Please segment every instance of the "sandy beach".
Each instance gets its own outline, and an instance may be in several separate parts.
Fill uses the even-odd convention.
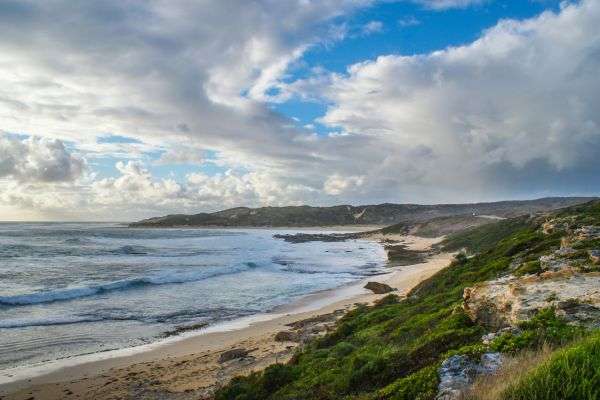
[[[327,332],[339,317],[358,303],[370,303],[382,297],[362,288],[367,279],[353,285],[308,296],[291,305],[277,309],[271,313],[220,324],[147,346],[66,359],[25,369],[0,371],[0,399],[112,399],[135,398],[160,399],[188,399],[209,398],[216,387],[225,383],[234,376],[259,370],[273,363],[287,361],[303,340]],[[431,255],[425,263],[393,268],[389,274],[373,277],[368,280],[385,283],[397,289],[397,294],[404,294],[417,284],[448,265],[453,255],[446,253]],[[397,235],[393,237],[372,237],[373,240],[398,240],[412,250],[426,250],[439,240]],[[244,357],[227,360],[223,354],[233,349],[247,353]],[[277,334],[282,331],[295,339],[282,341],[282,336]]]

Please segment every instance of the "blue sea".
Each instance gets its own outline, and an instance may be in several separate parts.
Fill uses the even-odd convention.
[[[118,224],[82,223],[1,223],[0,228],[0,370],[73,356],[129,347],[157,341],[175,330],[202,323],[211,324],[266,312],[312,293],[345,285],[384,271],[387,256],[379,244],[366,241],[290,243],[272,237],[277,233],[294,233],[289,230],[258,229],[134,229]]]

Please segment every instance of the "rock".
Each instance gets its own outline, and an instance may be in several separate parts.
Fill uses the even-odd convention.
[[[466,288],[463,295],[463,308],[469,317],[475,322],[496,330],[510,326],[516,326],[521,322],[529,319],[541,309],[551,306],[557,307],[557,314],[574,323],[590,326],[596,326],[600,325],[600,273],[596,272],[584,273],[579,273],[569,269],[556,272],[545,272],[538,276],[530,275],[519,278],[510,276],[482,283],[470,288]]]
[[[335,321],[338,317],[344,314],[346,312],[343,310],[335,310],[333,313],[323,314],[286,324],[286,326],[292,327],[294,329],[301,329],[305,327],[327,322]]]
[[[481,356],[481,360],[480,369],[478,370],[479,374],[483,374],[488,375],[495,374],[501,366],[503,360],[501,354],[497,352],[490,353],[485,353]]]
[[[334,234],[336,233],[328,234],[318,234],[299,233],[295,234],[276,234],[272,236],[277,239],[282,239],[287,242],[294,243],[319,242],[341,242],[356,238],[358,236],[355,234]]]
[[[576,229],[574,233],[574,236],[579,240],[593,239],[600,238],[600,227],[596,226],[583,226],[583,227]]]
[[[223,352],[220,356],[218,362],[223,363],[232,360],[246,357],[249,353],[249,351],[243,348],[236,348]]]
[[[539,258],[541,268],[544,270],[557,271],[568,268],[570,266],[568,260],[564,260],[557,257],[555,252],[555,254],[545,255]]]
[[[589,252],[588,252],[591,262],[596,265],[600,264],[600,250],[589,250]]]
[[[567,246],[564,246],[557,250],[553,253],[558,256],[568,256],[577,253],[577,251],[571,247]]]
[[[378,294],[383,294],[391,292],[397,290],[393,288],[386,284],[381,283],[377,282],[369,282],[363,287],[365,288],[372,291],[373,293]]]
[[[504,328],[499,330],[500,331],[493,332],[483,335],[481,340],[484,345],[488,345],[492,343],[494,339],[504,334],[505,333],[509,333],[517,334],[521,332],[522,331],[518,328],[514,327],[508,327]]]
[[[461,399],[463,394],[472,384],[476,376],[484,374],[492,374],[496,372],[501,365],[502,359],[500,353],[486,353],[481,356],[480,362],[476,362],[463,355],[455,355],[445,360],[440,367],[439,372],[440,382],[438,388],[438,394],[435,400],[454,400]]]
[[[299,342],[301,338],[299,334],[295,332],[291,331],[280,331],[275,335],[274,340],[278,342]]]

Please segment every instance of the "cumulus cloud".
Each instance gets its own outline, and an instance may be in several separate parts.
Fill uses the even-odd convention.
[[[332,195],[339,195],[345,192],[353,190],[363,185],[364,177],[360,176],[353,176],[345,177],[335,174],[327,178],[324,184],[323,190],[324,188],[325,193]]]
[[[430,193],[433,187],[457,194],[459,187],[481,193],[509,193],[534,187],[538,190],[558,188],[549,184],[553,177],[559,180],[561,189],[583,191],[599,183],[600,178],[589,173],[600,166],[600,114],[598,109],[600,88],[597,72],[600,68],[600,37],[597,27],[600,20],[600,4],[595,1],[584,1],[579,4],[565,5],[559,13],[548,12],[527,21],[506,20],[485,32],[480,39],[468,45],[416,56],[385,56],[351,66],[346,74],[332,74],[324,95],[331,104],[321,122],[357,137],[368,135],[389,150],[373,152],[384,159],[388,156],[395,175],[393,188],[422,187],[421,193]],[[381,184],[387,173],[371,181]],[[364,148],[365,154],[374,154]]]
[[[0,178],[9,178],[21,182],[33,182],[44,183],[67,182],[75,181],[83,175],[86,165],[83,159],[69,153],[61,141],[34,137],[23,139],[0,134]]]

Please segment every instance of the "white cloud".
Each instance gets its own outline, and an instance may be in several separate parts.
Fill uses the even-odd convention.
[[[334,18],[370,4],[370,0],[291,1],[177,2],[164,1],[133,3],[114,0],[100,3],[80,2],[75,7],[71,1],[54,0],[47,2],[24,1],[7,4],[0,15],[0,51],[3,55],[0,67],[0,122],[7,131],[49,136],[82,144],[96,142],[95,138],[109,133],[124,134],[151,145],[167,147],[187,139],[206,148],[225,151],[233,147],[252,152],[257,141],[271,141],[273,147],[289,144],[293,131],[282,129],[285,120],[271,111],[263,102],[269,99],[267,92],[285,73],[289,65],[299,58],[308,47],[332,39],[329,22]]]
[[[492,0],[413,0],[414,3],[420,4],[430,9],[437,10],[444,10],[454,8],[465,8],[469,6],[482,4]]]
[[[331,105],[321,122],[358,138],[367,134],[378,147],[363,148],[364,159],[374,163],[365,170],[378,171],[375,154],[388,163],[389,171],[366,181],[370,185],[382,186],[389,184],[400,193],[408,190],[425,198],[433,193],[448,193],[448,197],[461,199],[460,192],[466,189],[465,196],[508,195],[518,190],[569,190],[573,187],[590,187],[590,172],[600,166],[600,81],[596,78],[600,65],[600,35],[597,28],[600,18],[600,4],[594,0],[566,6],[557,14],[548,12],[528,21],[502,21],[472,44],[418,56],[386,56],[351,66],[345,75],[330,75],[330,83],[322,93]],[[553,177],[561,182],[552,184]]]
[[[364,176],[353,176],[345,177],[335,174],[327,178],[324,184],[324,189],[325,193],[332,195],[339,195],[343,193],[348,192],[357,188],[363,185],[364,181]]]
[[[398,25],[403,28],[414,26],[417,26],[421,24],[420,20],[413,16],[408,16],[398,20]]]
[[[84,160],[69,153],[62,142],[58,140],[53,140],[36,137],[32,137],[25,139],[19,139],[0,132],[0,178],[9,178],[21,182],[31,182],[48,183],[73,181],[82,177],[86,167]]]
[[[384,26],[382,22],[380,21],[375,21],[375,20],[367,23],[363,26],[361,30],[363,35],[368,35],[382,32]]]
[[[191,164],[200,165],[205,162],[205,152],[204,150],[192,147],[187,147],[180,146],[176,147],[170,148],[162,154],[156,163],[159,164],[169,165],[176,164]]]

